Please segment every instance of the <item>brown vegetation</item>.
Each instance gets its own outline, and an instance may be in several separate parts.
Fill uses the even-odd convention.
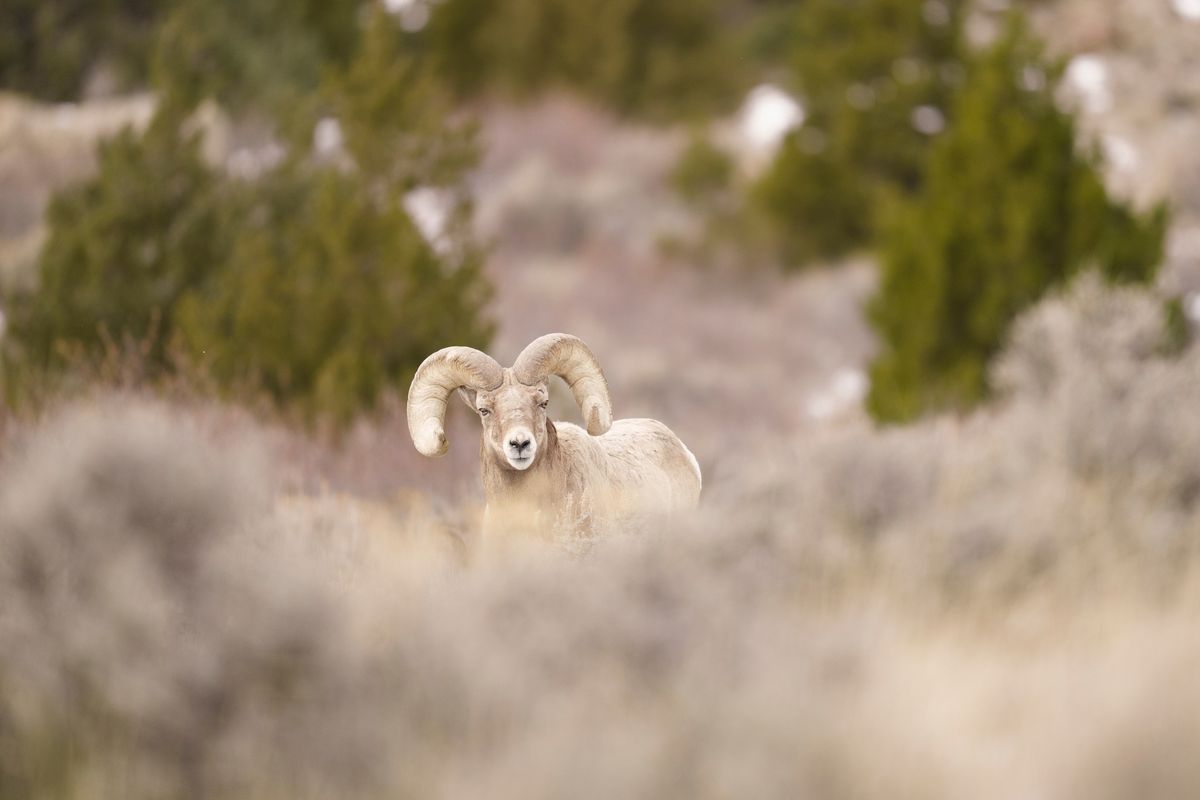
[[[447,518],[415,505],[367,505],[335,496],[280,499],[281,479],[242,426],[213,425],[213,415],[120,396],[73,409],[11,437],[0,483],[0,796],[136,797],[724,797],[1186,796],[1200,785],[1189,756],[1200,702],[1192,676],[1199,655],[1195,540],[1200,531],[1199,348],[1173,359],[1161,354],[1161,305],[1145,294],[1084,283],[1024,319],[1000,373],[1009,398],[993,411],[882,434],[852,425],[731,458],[698,517],[643,539],[612,541],[582,560],[543,550],[477,554],[466,504]]]

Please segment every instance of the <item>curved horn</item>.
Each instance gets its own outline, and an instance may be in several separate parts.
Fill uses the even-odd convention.
[[[427,457],[443,456],[449,448],[443,428],[449,395],[461,386],[483,391],[495,388],[503,381],[503,370],[493,358],[476,349],[460,346],[444,348],[427,357],[418,369],[409,390],[407,406],[407,416],[410,435],[417,450]]]
[[[612,423],[612,406],[607,383],[597,360],[583,341],[569,334],[556,333],[542,336],[530,343],[521,353],[512,367],[515,377],[523,384],[532,385],[552,374],[561,377],[569,385],[582,412],[589,434],[600,435],[608,431]]]

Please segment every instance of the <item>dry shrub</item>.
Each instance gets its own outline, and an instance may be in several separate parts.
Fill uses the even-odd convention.
[[[1191,543],[1200,532],[1200,494],[1190,489],[1200,471],[1200,349],[1170,359],[1155,347],[1160,306],[1145,295],[1087,282],[1039,307],[1019,325],[1000,374],[1009,398],[988,412],[885,433],[852,427],[748,457],[710,490],[702,514],[641,537],[599,543],[584,559],[545,549],[477,553],[465,537],[473,511],[448,514],[431,505],[367,505],[347,496],[272,498],[273,479],[256,455],[194,428],[190,414],[121,399],[68,412],[11,446],[0,485],[0,797],[786,797],[861,798],[1190,796],[1200,789],[1189,755],[1197,743],[1200,584]]]
[[[349,684],[339,608],[309,557],[282,537],[253,536],[246,526],[266,509],[268,483],[256,459],[230,444],[207,441],[180,416],[123,397],[71,410],[19,444],[6,461],[0,501],[0,625],[4,642],[0,679],[4,689],[0,796],[28,797],[51,791],[50,780],[64,796],[208,796],[228,786],[243,786],[274,753],[288,762],[289,773],[345,766],[349,776],[369,751],[359,747],[305,747],[318,729],[341,711],[336,699]],[[248,734],[258,747],[248,761],[241,746]]]

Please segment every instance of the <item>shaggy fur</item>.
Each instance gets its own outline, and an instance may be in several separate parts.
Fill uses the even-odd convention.
[[[615,528],[638,528],[638,522],[696,507],[701,489],[701,473],[695,457],[673,432],[662,423],[648,418],[613,421],[607,385],[595,357],[579,339],[565,334],[549,334],[528,345],[512,368],[503,369],[486,355],[468,348],[447,348],[427,358],[410,388],[409,422],[415,446],[426,455],[439,456],[446,448],[443,425],[446,399],[455,389],[482,422],[481,460],[487,505],[484,528],[487,535],[516,531],[561,539],[586,539]],[[558,375],[567,382],[588,422],[588,429],[547,419],[549,375]]]
[[[488,503],[484,528],[487,535],[527,531],[555,537],[572,536],[587,538],[616,529],[627,529],[639,519],[694,508],[698,503],[702,481],[699,465],[691,452],[667,426],[654,419],[617,420],[606,434],[594,437],[578,426],[564,421],[546,421],[546,447],[534,465],[525,471],[514,471],[484,443],[480,446],[484,487]]]

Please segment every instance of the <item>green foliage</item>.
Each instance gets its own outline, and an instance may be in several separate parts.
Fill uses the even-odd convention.
[[[726,15],[737,28],[738,48],[742,56],[757,65],[759,72],[768,72],[787,62],[791,56],[792,44],[797,35],[797,29],[802,23],[802,15],[796,13],[796,3],[792,0],[725,0]]]
[[[712,265],[723,264],[736,269],[760,248],[762,235],[755,223],[759,221],[748,216],[742,203],[743,181],[732,155],[718,146],[702,130],[693,132],[688,144],[668,176],[669,182],[674,191],[696,211],[703,222],[697,230],[682,236],[665,236],[659,240],[660,251],[667,257],[693,263]]]
[[[765,222],[771,249],[780,263],[790,268],[797,268],[820,258],[835,258],[868,242],[874,231],[875,207],[868,182],[845,153],[822,152],[805,143],[813,141],[812,131],[801,131],[787,136],[772,164],[749,189],[749,213],[756,215]],[[822,135],[820,147],[827,147]]]
[[[669,177],[671,185],[683,198],[697,202],[711,202],[713,197],[718,197],[730,191],[734,178],[735,166],[731,155],[716,146],[704,135],[694,134]]]
[[[805,100],[806,128],[785,140],[775,161],[750,192],[750,203],[769,223],[780,259],[789,266],[799,266],[815,258],[830,258],[873,243],[880,208],[893,196],[911,194],[921,186],[924,162],[934,130],[919,130],[913,114],[946,115],[960,77],[964,47],[961,25],[966,3],[961,0],[808,0],[795,13],[790,46],[793,81]]]
[[[443,185],[455,183],[477,158],[474,127],[450,124],[454,111],[444,86],[428,67],[428,63],[406,53],[397,27],[391,17],[377,9],[365,31],[362,46],[354,61],[325,82],[320,98],[330,114],[340,120],[347,148],[362,172],[388,184],[408,188],[420,185]]]
[[[106,69],[121,86],[145,85],[153,71],[157,88],[187,107],[209,96],[238,111],[262,103],[277,111],[317,85],[328,63],[345,64],[354,52],[358,40],[362,0],[97,0],[6,0],[0,6],[0,87],[48,100],[76,99],[93,69]]]
[[[56,195],[48,211],[49,239],[41,254],[38,291],[5,304],[10,316],[5,355],[9,377],[65,370],[73,357],[103,357],[105,348],[129,340],[149,344],[147,367],[154,372],[166,368],[165,334],[173,329],[177,304],[186,293],[202,283],[213,268],[226,260],[231,236],[228,195],[218,175],[203,161],[197,136],[181,136],[175,128],[156,123],[141,138],[127,129],[100,147],[98,173],[92,180]]]
[[[445,0],[434,5],[428,29],[421,37],[436,61],[438,69],[463,96],[495,89],[521,97],[559,87],[574,88],[624,113],[662,119],[691,114],[730,104],[741,80],[732,40],[726,36],[715,0]]]
[[[165,19],[155,45],[153,57],[154,82],[167,98],[187,109],[210,97],[237,114],[256,108],[274,116],[285,114],[317,87],[329,65],[342,65],[350,57],[357,34],[358,0],[180,0]]]
[[[366,7],[379,4],[370,0],[8,0],[0,4],[0,87],[50,100],[75,100],[92,72],[101,67],[123,87],[144,85],[151,79],[156,88],[187,107],[209,97],[238,113],[262,105],[273,115],[287,110],[317,85],[327,64],[346,65],[355,52]],[[461,97],[496,88],[522,96],[557,87],[575,88],[621,111],[659,118],[695,113],[730,104],[742,79],[736,40],[722,16],[738,4],[724,0],[442,0],[432,4],[432,21],[415,39],[418,48],[428,49]]]
[[[447,99],[423,66],[402,52],[392,17],[375,13],[350,64],[328,73],[320,87],[304,98],[294,118],[308,117],[308,132],[318,113],[334,113],[344,131],[345,153],[315,155],[295,142],[281,164],[256,181],[240,181],[207,164],[179,112],[190,101],[171,96],[142,137],[126,131],[103,148],[97,177],[55,199],[37,289],[4,303],[12,312],[10,333],[3,342],[6,388],[17,394],[37,380],[70,371],[77,361],[103,360],[114,342],[145,343],[143,371],[150,377],[169,375],[181,365],[201,370],[227,393],[258,393],[312,422],[323,416],[344,423],[361,410],[370,409],[385,390],[405,384],[426,353],[451,343],[485,347],[493,330],[483,314],[490,288],[482,273],[480,253],[471,240],[462,177],[476,155],[472,129],[446,122]],[[448,219],[434,246],[426,242],[405,208],[408,192],[417,187],[436,187],[449,201]]]
[[[905,421],[930,408],[968,407],[987,394],[987,363],[1002,345],[1012,319],[1049,289],[1092,264],[1113,281],[1134,282],[1151,279],[1162,257],[1167,212],[1161,207],[1142,218],[1106,195],[1095,154],[1078,151],[1075,122],[1055,104],[1056,70],[1047,66],[1022,25],[1014,24],[1001,42],[975,59],[953,110],[954,125],[932,150],[927,181],[917,198],[898,204],[882,239],[882,284],[869,312],[884,348],[873,367],[869,409],[879,420]],[[1047,80],[1029,82],[1027,76],[1041,73]]]
[[[0,5],[0,89],[24,93],[44,100],[61,101],[77,97],[93,69],[102,66],[121,84],[137,83],[146,76],[147,54],[162,4],[157,0],[5,0]]]
[[[1184,301],[1182,297],[1177,295],[1166,300],[1163,305],[1163,314],[1165,327],[1163,344],[1161,350],[1164,355],[1176,356],[1184,352],[1192,342],[1193,338],[1192,326],[1184,306]]]
[[[344,423],[362,409],[371,408],[385,388],[406,385],[425,354],[450,342],[483,347],[490,340],[491,328],[482,318],[488,292],[477,256],[449,265],[425,243],[404,209],[401,194],[373,197],[360,176],[326,168],[309,172],[297,166],[275,175],[259,191],[226,268],[215,274],[204,292],[192,295],[182,304],[179,330],[184,348],[223,387],[263,390],[279,405],[297,407],[309,420],[325,413]]]

